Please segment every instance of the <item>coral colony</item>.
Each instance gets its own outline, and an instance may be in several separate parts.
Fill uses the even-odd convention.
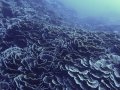
[[[73,15],[71,10],[67,8],[58,1],[56,0],[0,0],[0,90],[120,90],[120,35],[116,33],[111,32],[95,31],[89,31],[85,30],[79,26],[78,18]]]

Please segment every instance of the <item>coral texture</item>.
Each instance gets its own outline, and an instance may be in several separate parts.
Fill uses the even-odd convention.
[[[58,16],[54,10],[54,14],[51,10],[44,8],[51,7],[50,0],[34,0],[40,2],[40,5],[39,5],[33,1],[29,0],[23,1],[25,0],[17,0],[17,2],[14,0],[2,0],[1,5],[2,9],[0,15],[0,56],[0,89],[3,90],[120,90],[120,36],[115,33],[95,32],[86,31],[73,27],[69,27],[69,24],[65,24],[67,20],[63,22]],[[32,5],[40,7],[38,11],[42,12],[39,15],[35,7],[31,8]],[[52,3],[52,5],[56,5],[56,3]],[[57,19],[53,18],[55,14],[56,18]],[[36,15],[35,17],[32,15]]]

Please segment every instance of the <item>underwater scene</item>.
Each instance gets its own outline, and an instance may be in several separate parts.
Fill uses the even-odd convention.
[[[0,90],[120,90],[120,0],[0,0]]]

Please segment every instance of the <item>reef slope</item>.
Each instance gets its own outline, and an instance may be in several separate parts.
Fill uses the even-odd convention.
[[[50,0],[1,0],[0,5],[0,89],[3,90],[120,90],[120,35],[115,33],[105,32],[93,32],[82,30],[81,28],[75,27],[75,23],[79,24],[73,21],[78,18],[71,14],[73,12],[66,8],[60,3],[58,1]]]

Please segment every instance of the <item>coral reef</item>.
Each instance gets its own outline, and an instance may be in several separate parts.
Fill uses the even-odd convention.
[[[44,11],[39,10],[42,17],[32,17],[32,15],[29,17],[25,17],[26,15],[38,13],[33,10],[29,9],[31,12],[26,11],[25,7],[30,8],[28,4],[32,5],[37,4],[33,2],[25,3],[32,0],[25,0],[27,1],[20,0],[15,4],[14,0],[5,0],[2,5],[6,5],[2,13],[4,17],[1,17],[0,32],[0,89],[3,90],[120,90],[120,69],[119,71],[120,64],[120,36],[115,33],[95,32],[85,31],[74,27],[70,27],[61,20],[60,22],[52,19],[54,13],[49,10]],[[15,8],[22,9],[24,13],[19,12],[13,13],[10,8],[9,10],[11,3],[13,7],[18,4],[19,6]],[[46,2],[49,6],[49,0],[41,0],[41,8]],[[46,15],[51,19],[47,21],[42,14]],[[10,13],[9,15],[6,14],[6,10]],[[48,16],[50,12],[52,16],[50,17]],[[57,14],[55,13],[56,18],[58,19]],[[24,9],[20,8],[24,6]],[[34,1],[40,1],[36,0]]]

